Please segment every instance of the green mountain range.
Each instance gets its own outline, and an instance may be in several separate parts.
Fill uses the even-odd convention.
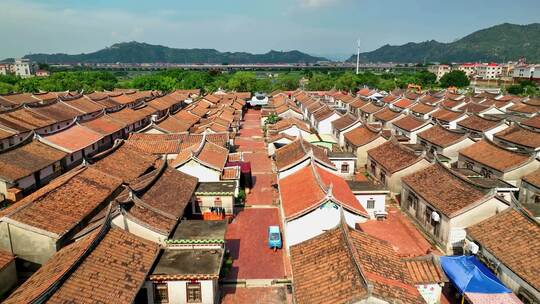
[[[159,45],[153,45],[145,43],[133,42],[127,42],[123,43],[118,43],[106,48],[92,53],[71,55],[62,53],[56,54],[30,54],[23,57],[39,63],[59,63],[63,64],[84,63],[165,63],[188,64],[221,64],[225,63],[230,64],[267,63],[277,64],[278,63],[313,63],[326,60],[325,58],[312,56],[295,50],[291,51],[283,52],[273,50],[263,54],[254,54],[243,52],[220,52],[214,49],[183,49],[171,48]]]
[[[360,61],[365,62],[385,62],[408,63],[435,62],[498,62],[515,61],[522,57],[526,58],[528,62],[540,62],[540,22],[527,25],[520,25],[505,23],[485,29],[480,30],[451,43],[442,43],[434,40],[417,43],[412,42],[398,46],[385,45],[376,50],[360,54]],[[356,62],[356,55],[352,55],[347,61]]]

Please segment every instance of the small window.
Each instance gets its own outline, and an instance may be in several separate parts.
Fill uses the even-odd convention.
[[[371,199],[370,199],[368,200],[367,201],[367,209],[374,209],[375,207],[375,200]]]
[[[157,303],[169,303],[168,290],[168,288],[167,283],[154,283],[154,302]]]
[[[74,161],[74,157],[73,154],[70,154],[70,161],[73,162]]]
[[[384,171],[381,171],[380,174],[380,182],[384,185],[386,185],[386,175]]]
[[[216,207],[220,207],[222,206],[222,202],[220,197],[216,197],[214,200],[214,206]]]
[[[187,283],[186,286],[186,291],[187,303],[198,303],[202,302],[201,288],[201,284],[197,282],[193,283]]]
[[[349,164],[347,163],[343,163],[341,166],[341,173],[349,173]]]
[[[473,163],[466,161],[465,163],[465,167],[470,170],[473,170],[474,168],[474,167]]]

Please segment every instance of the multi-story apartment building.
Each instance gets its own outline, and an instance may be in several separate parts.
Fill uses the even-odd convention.
[[[469,78],[473,77],[476,73],[476,68],[478,64],[476,63],[464,63],[459,65],[454,69],[461,71],[463,71]]]
[[[451,69],[449,65],[432,65],[428,67],[428,71],[436,75],[437,76],[437,80],[440,80],[443,76],[451,71]]]
[[[502,73],[502,66],[496,63],[490,63],[488,64],[481,64],[477,65],[476,70],[476,76],[477,78],[486,80],[491,79],[497,79],[501,77]]]
[[[33,76],[34,72],[34,67],[31,61],[28,59],[20,58],[22,59],[16,59],[14,64],[12,66],[12,71],[14,74],[23,78],[27,78]]]

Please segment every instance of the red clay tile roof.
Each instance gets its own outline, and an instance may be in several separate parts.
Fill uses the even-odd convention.
[[[0,140],[8,138],[14,135],[19,134],[19,132],[16,132],[6,128],[5,126],[0,125]]]
[[[130,185],[138,199],[134,200],[134,205],[129,208],[128,217],[135,220],[146,224],[159,233],[169,236],[170,232],[175,228],[179,220],[182,216],[191,199],[197,185],[198,179],[189,175],[164,165],[163,167],[139,178]],[[128,199],[126,192],[119,196],[120,200]]]
[[[414,101],[411,100],[406,98],[402,98],[400,99],[394,103],[393,104],[393,105],[402,109],[404,109],[408,108],[414,104]]]
[[[79,151],[94,144],[103,139],[103,135],[100,134],[90,129],[75,123],[70,127],[50,135],[42,137],[45,143],[51,144],[69,153]]]
[[[36,140],[34,140],[28,143],[24,144],[0,154],[0,178],[7,181],[16,181],[24,177],[28,176],[61,160],[66,157],[67,153],[51,147]]]
[[[194,124],[187,121],[180,120],[172,116],[169,116],[164,119],[158,122],[157,125],[160,128],[169,132],[175,133],[188,131],[193,125]]]
[[[0,112],[0,124],[15,130],[23,132],[42,128],[51,125],[55,123],[55,121],[42,115],[36,113],[24,107],[16,108],[16,109]]]
[[[465,105],[459,108],[460,111],[464,111],[468,113],[481,113],[490,109],[492,107],[485,105],[472,102],[470,102]]]
[[[449,108],[453,108],[461,105],[464,104],[464,101],[460,100],[446,99],[444,99],[440,104],[445,107]]]
[[[406,267],[389,244],[359,231],[354,230],[343,224],[337,227],[311,239],[291,247],[291,260],[294,279],[294,296],[296,303],[351,303],[363,300],[369,297],[367,284],[373,286],[371,296],[390,302],[411,303],[424,303],[417,289],[413,286],[413,282]]]
[[[113,134],[123,129],[127,125],[107,115],[102,115],[94,119],[88,121],[80,122],[81,125],[101,134],[105,136]]]
[[[349,104],[351,108],[357,109],[362,107],[368,104],[369,103],[360,99],[356,99]]]
[[[339,118],[338,119],[331,122],[331,124],[335,129],[340,130],[341,130],[350,126],[355,123],[358,119],[353,115],[349,113],[344,115],[343,115]]]
[[[221,177],[222,180],[238,180],[240,177],[240,167],[236,166],[232,167],[225,167],[223,170]]]
[[[40,229],[54,234],[60,237],[81,223],[95,212],[102,208],[107,201],[111,196],[122,184],[121,180],[91,167],[78,168],[75,172],[69,172],[57,182],[51,183],[40,189],[22,200],[18,204],[19,208],[4,215],[14,221]]]
[[[302,139],[298,138],[298,139],[280,148],[275,151],[275,160],[276,166],[278,170],[282,170],[296,163],[301,160],[305,159],[312,150],[314,156],[317,161],[328,167],[334,168],[334,166],[327,156],[324,148],[313,145],[307,142]]]
[[[127,125],[135,124],[137,122],[142,120],[146,117],[147,117],[146,113],[142,113],[141,111],[136,111],[130,108],[124,108],[119,111],[110,113],[108,113],[109,116],[118,121]]]
[[[164,95],[166,96],[158,97],[146,102],[149,106],[162,111],[166,110],[177,104],[181,102],[175,99],[169,95]]]
[[[98,237],[98,230],[79,241],[71,244],[63,248],[57,252],[25,282],[10,295],[3,303],[9,304],[28,303],[32,303],[46,292],[46,291],[63,277],[68,274],[71,267],[84,255],[85,251],[89,249],[91,244]]]
[[[294,126],[304,131],[312,133],[311,132],[311,130],[307,122],[305,122],[296,118],[285,118],[280,120],[274,124],[268,125],[267,128],[272,131],[279,132],[287,129]]]
[[[84,114],[84,113],[69,106],[61,102],[54,102],[44,105],[36,105],[28,106],[30,110],[34,112],[49,118],[55,121],[60,122],[70,120],[72,120],[77,117]]]
[[[382,101],[386,103],[390,103],[390,104],[396,101],[400,98],[400,97],[401,96],[390,94],[381,99]]]
[[[479,132],[486,132],[502,124],[503,122],[502,120],[494,119],[489,119],[478,115],[472,114],[465,119],[458,122],[457,121],[457,125],[463,128]]]
[[[376,131],[365,125],[356,128],[345,133],[344,136],[345,140],[350,144],[356,147],[360,147],[369,143],[381,136],[380,131]]]
[[[368,103],[368,104],[360,108],[359,110],[364,113],[371,114],[372,114],[384,108],[379,106],[378,106],[372,103]]]
[[[422,103],[434,104],[439,102],[442,98],[442,97],[433,96],[428,94],[422,97],[418,100]]]
[[[533,117],[526,120],[521,123],[522,125],[537,129],[540,129],[540,115],[537,115]]]
[[[33,94],[29,93],[14,93],[16,94],[12,94],[0,95],[0,99],[3,99],[10,103],[14,105],[18,105],[22,104],[33,103],[39,102],[40,100],[34,97]]]
[[[129,303],[133,302],[154,262],[159,250],[159,245],[136,236],[119,228],[111,228],[100,242],[69,277],[51,297],[49,301],[55,303],[75,302],[85,298],[91,302],[102,302]]]
[[[531,105],[521,102],[522,103],[517,103],[506,109],[508,110],[506,111],[515,112],[527,114],[534,114],[539,112],[540,111],[540,107],[532,105]]]
[[[324,202],[328,192],[330,184],[332,184],[332,197],[340,203],[347,209],[367,217],[367,213],[356,199],[346,182],[340,177],[326,172],[313,163],[298,171],[279,180],[279,186],[281,198],[281,202],[285,217],[288,219],[296,218],[317,207]],[[302,184],[302,188],[297,186]]]
[[[448,282],[448,280],[445,275],[439,264],[432,255],[427,255],[429,256],[424,256],[404,259],[404,262],[408,270],[415,285],[419,285],[428,284]]]
[[[204,163],[211,166],[216,169],[221,171],[224,167],[228,157],[228,149],[222,147],[211,142],[205,141],[203,146],[201,150],[200,149],[197,155],[197,158]]]
[[[106,107],[102,105],[95,102],[94,102],[85,96],[80,96],[80,97],[72,99],[62,99],[63,103],[73,107],[86,114],[101,111]]]
[[[386,122],[390,121],[396,118],[402,113],[394,111],[389,108],[384,108],[383,110],[379,111],[374,114],[374,118],[381,121]]]
[[[96,157],[93,167],[121,179],[126,183],[129,183],[145,173],[150,169],[154,167],[157,157],[132,148],[130,146],[120,143],[118,145],[102,153]]]
[[[494,133],[494,138],[524,147],[535,149],[540,148],[540,133],[520,127],[519,125],[515,125],[495,134]]]
[[[126,145],[133,147],[133,148],[144,152],[149,154],[158,155],[173,154],[177,154],[181,151],[180,141],[176,141],[168,140],[170,141],[160,140],[133,140],[129,139],[125,141]]]
[[[492,143],[484,139],[459,151],[460,156],[464,156],[472,160],[502,172],[506,172],[523,165],[529,162],[532,158],[528,155],[523,154],[507,150]]]
[[[334,114],[337,113],[329,107],[327,106],[325,106],[312,112],[315,120],[317,121],[321,121],[330,117]]]
[[[383,167],[388,174],[392,174],[403,169],[412,165],[423,159],[423,155],[417,155],[414,151],[409,149],[402,145],[393,141],[394,140],[389,140],[381,145],[375,148],[371,149],[367,151],[368,156],[376,162]]]
[[[456,120],[462,116],[465,115],[464,112],[458,111],[454,111],[444,108],[439,108],[438,110],[434,112],[431,116],[435,119],[445,122],[450,122]]]
[[[421,114],[427,114],[437,109],[437,107],[423,103],[419,103],[415,105],[409,109],[413,112]]]
[[[14,257],[11,253],[0,249],[0,271],[1,271],[8,265],[13,261],[15,260],[15,255]]]
[[[523,180],[539,188],[540,188],[540,169],[538,169],[533,172],[521,178]]]
[[[428,121],[424,121],[420,119],[413,115],[408,115],[391,123],[394,125],[394,126],[406,131],[412,132],[428,124],[429,123]]]
[[[428,129],[417,134],[418,137],[432,144],[440,147],[445,148],[460,142],[464,140],[468,137],[468,134],[462,131],[458,130],[450,130],[443,127],[437,124],[432,127]]]
[[[540,289],[540,246],[540,225],[513,208],[508,209],[496,215],[466,229],[468,237],[479,243],[481,247],[493,255],[513,272],[532,286],[536,290]]]
[[[138,237],[119,228],[110,228],[103,237],[96,232],[60,250],[8,298],[5,303],[28,303],[33,302],[45,293],[49,293],[47,302],[58,303],[78,302],[82,299],[92,302],[106,303],[110,302],[119,303],[132,303],[155,260],[159,250],[159,245],[150,241]]]
[[[437,163],[402,178],[402,182],[406,185],[417,195],[425,200],[443,214],[450,218],[458,215],[461,210],[478,202],[489,199],[488,189],[478,187],[467,181],[466,177],[461,176],[440,164]]]

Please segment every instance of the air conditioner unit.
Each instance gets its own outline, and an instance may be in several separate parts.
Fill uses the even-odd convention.
[[[479,250],[479,246],[475,243],[473,242],[469,242],[467,246],[469,251],[473,254],[477,254]]]
[[[437,212],[433,211],[431,214],[431,218],[436,222],[439,222],[440,220],[440,216]]]

